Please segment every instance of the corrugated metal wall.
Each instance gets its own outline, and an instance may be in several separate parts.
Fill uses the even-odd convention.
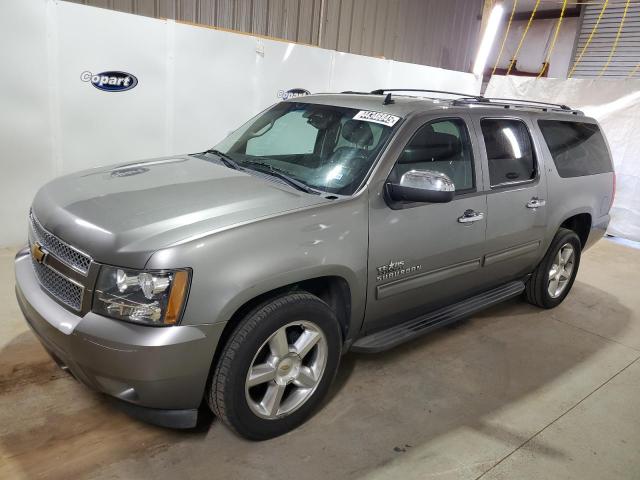
[[[626,77],[631,73],[640,62],[640,2],[633,0],[629,3],[626,16],[615,52],[607,69],[603,71],[613,46],[625,10],[626,0],[609,0],[597,29],[590,43],[573,73],[572,77],[595,77],[599,76],[615,78]],[[585,5],[582,21],[573,58],[574,63],[581,53],[596,23],[604,4],[604,0],[599,1]]]
[[[464,71],[469,71],[476,53],[481,19],[483,0],[213,0],[70,0],[79,3],[159,18],[168,18],[294,41],[347,52]]]

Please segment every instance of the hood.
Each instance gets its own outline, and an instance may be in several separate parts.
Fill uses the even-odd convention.
[[[200,236],[227,227],[329,201],[321,196],[298,192],[282,184],[191,156],[178,156],[89,170],[59,178],[45,185],[37,194],[32,207],[34,214],[45,228],[66,242],[90,254],[95,261],[141,269],[154,251],[194,236]]]

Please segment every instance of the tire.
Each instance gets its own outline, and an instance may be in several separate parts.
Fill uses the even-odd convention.
[[[543,308],[554,308],[562,302],[569,292],[576,278],[581,256],[581,241],[575,232],[564,228],[560,228],[554,238],[546,254],[526,284],[525,294],[528,302]],[[558,264],[562,267],[564,274],[558,272]],[[561,249],[563,258],[568,257],[561,261],[559,255]],[[558,279],[554,286],[551,282]],[[571,250],[571,259],[567,254]],[[559,273],[553,275],[554,271]],[[564,267],[561,262],[565,262]]]
[[[341,354],[342,338],[338,321],[329,306],[319,298],[307,292],[298,292],[285,294],[262,303],[243,317],[224,346],[210,381],[207,397],[208,403],[213,413],[238,434],[252,440],[263,440],[279,436],[301,425],[316,409],[326,395],[337,370]]]

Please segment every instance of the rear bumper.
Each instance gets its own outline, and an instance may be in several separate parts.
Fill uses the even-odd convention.
[[[187,428],[195,425],[197,409],[201,402],[215,349],[224,325],[210,325],[162,327],[156,328],[122,322],[91,313],[79,317],[65,309],[47,295],[40,287],[33,270],[28,250],[22,250],[16,257],[15,264],[17,300],[26,320],[42,344],[58,364],[87,386],[124,402],[125,410],[145,420],[167,426]]]

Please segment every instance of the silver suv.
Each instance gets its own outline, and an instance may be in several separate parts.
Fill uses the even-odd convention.
[[[519,294],[542,308],[556,307],[569,293],[578,269],[581,253],[603,235],[608,224],[615,183],[609,149],[596,121],[565,106],[460,95],[452,99],[419,98],[384,89],[369,93],[321,94],[286,100],[258,114],[210,151],[94,169],[56,179],[39,190],[30,213],[29,246],[16,254],[16,294],[26,319],[53,358],[81,382],[114,398],[133,415],[164,426],[187,428],[196,425],[199,404],[205,399],[212,411],[239,434],[255,440],[281,435],[304,422],[323,400],[345,351],[380,352]]]

